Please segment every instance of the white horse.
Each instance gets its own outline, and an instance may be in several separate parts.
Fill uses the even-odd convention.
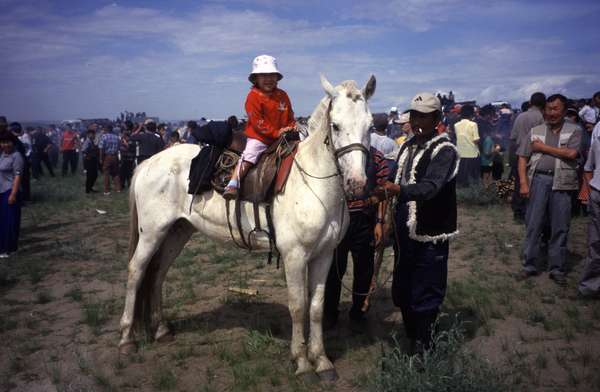
[[[362,193],[366,182],[365,168],[369,145],[369,129],[372,119],[367,102],[374,92],[376,83],[373,75],[361,91],[354,81],[346,81],[334,88],[322,75],[321,83],[326,93],[310,118],[309,137],[300,143],[284,192],[276,196],[271,206],[273,224],[276,232],[277,244],[284,265],[289,299],[289,308],[293,324],[291,354],[297,365],[296,375],[314,376],[312,365],[321,379],[331,381],[337,379],[337,374],[324,349],[322,333],[322,317],[325,284],[334,250],[346,232],[349,219],[344,196],[355,196]],[[167,149],[147,160],[137,168],[131,184],[129,202],[131,211],[128,278],[124,310],[120,324],[121,331],[120,350],[125,353],[135,348],[133,331],[145,328],[157,341],[169,337],[170,333],[162,314],[162,285],[169,268],[193,233],[197,231],[213,239],[224,241],[231,241],[225,202],[221,195],[212,190],[194,198],[191,210],[192,196],[187,193],[188,171],[191,159],[197,155],[199,146],[187,144]],[[242,203],[242,227],[246,234],[254,228],[252,203]],[[265,236],[256,238],[254,248],[269,249],[269,240]],[[310,318],[310,332],[307,346],[304,328],[307,312]],[[265,209],[261,206],[260,215],[262,222],[266,222]],[[235,216],[229,216],[230,221],[235,223]]]

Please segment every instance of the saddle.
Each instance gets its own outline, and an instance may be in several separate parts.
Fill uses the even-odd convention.
[[[292,165],[299,141],[299,134],[295,132],[286,132],[263,152],[256,165],[250,169],[242,181],[240,188],[239,200],[255,203],[269,203],[275,195],[283,191]],[[216,191],[222,194],[231,177],[232,170],[237,165],[247,140],[245,135],[241,132],[235,134],[231,145],[225,150],[216,164],[215,173],[211,183]]]

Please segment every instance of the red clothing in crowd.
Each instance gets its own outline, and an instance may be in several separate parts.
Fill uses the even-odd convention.
[[[62,135],[62,140],[60,148],[61,151],[65,151],[74,150],[76,149],[77,137],[77,133],[72,130],[65,130]]]
[[[250,138],[256,139],[268,145],[272,144],[279,136],[279,130],[282,128],[295,126],[294,115],[288,95],[283,90],[276,88],[271,95],[267,95],[257,88],[253,87],[248,94],[245,105],[248,118],[245,134]]]

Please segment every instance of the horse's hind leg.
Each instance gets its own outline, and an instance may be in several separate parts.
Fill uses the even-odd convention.
[[[322,326],[324,295],[326,279],[331,265],[332,255],[330,252],[326,252],[318,258],[314,259],[309,262],[309,269],[308,276],[309,280],[310,308],[310,326],[309,349],[308,353],[310,360],[314,362],[316,367],[316,371],[320,378],[325,381],[335,381],[337,378],[337,374],[333,365],[326,355],[323,342]]]
[[[151,312],[152,326],[156,327],[154,336],[155,340],[159,341],[171,336],[167,323],[163,321],[162,304],[162,287],[168,271],[170,267],[185,245],[189,240],[195,229],[189,222],[182,219],[177,221],[171,228],[155,257],[159,262],[154,282],[151,282],[152,288],[151,297]]]
[[[135,312],[135,308],[137,293],[144,277],[145,271],[162,241],[164,234],[151,236],[149,233],[141,233],[137,246],[128,266],[128,277],[124,310],[120,323],[121,335],[121,339],[119,345],[124,351],[126,347],[131,346],[134,342],[132,335],[132,327],[134,322]]]

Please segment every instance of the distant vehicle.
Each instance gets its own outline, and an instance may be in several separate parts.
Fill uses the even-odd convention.
[[[68,126],[69,126],[73,129],[78,131],[82,131],[84,125],[83,124],[81,119],[76,119],[74,120],[66,120],[62,121],[60,125],[62,129]]]
[[[504,101],[497,101],[489,103],[496,108],[498,108],[504,105],[508,105],[509,108],[511,106],[508,102]]]

